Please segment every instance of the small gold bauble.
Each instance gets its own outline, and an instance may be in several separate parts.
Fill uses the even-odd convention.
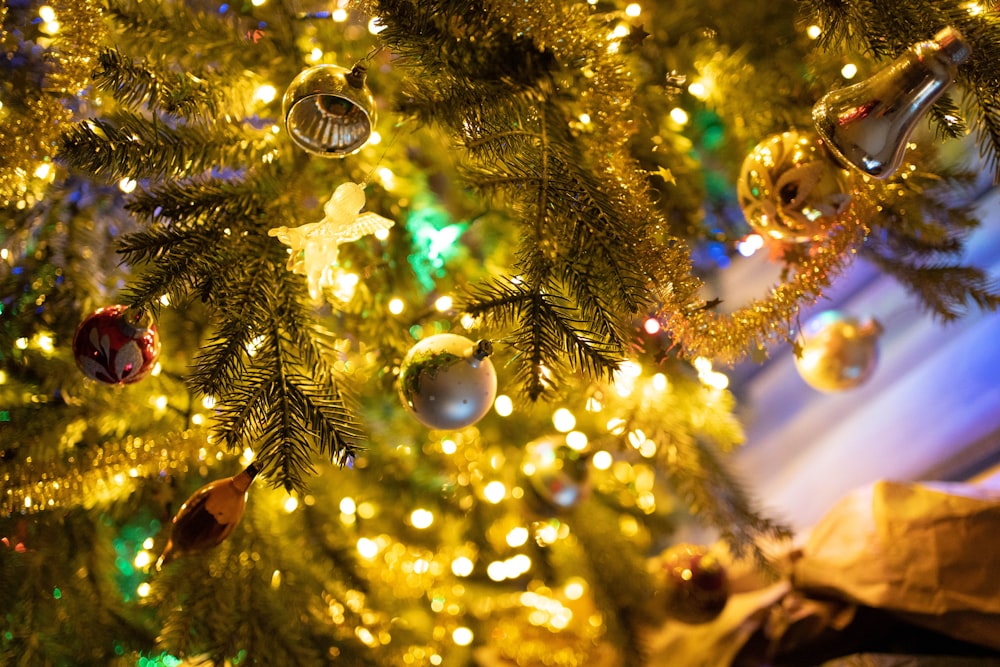
[[[876,368],[878,357],[878,337],[882,331],[881,325],[874,319],[860,320],[832,310],[823,312],[810,320],[804,327],[798,339],[801,349],[795,360],[796,367],[801,377],[816,390],[827,392],[837,392],[858,387],[869,379]]]
[[[850,174],[836,163],[828,153],[821,139],[816,134],[791,131],[769,137],[756,146],[744,160],[737,186],[737,194],[740,205],[749,224],[756,232],[770,239],[798,243],[811,241],[825,236],[829,229],[848,208],[851,200]]]

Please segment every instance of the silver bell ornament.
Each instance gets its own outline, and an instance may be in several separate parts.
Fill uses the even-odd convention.
[[[326,64],[308,68],[295,77],[283,96],[282,106],[285,128],[289,136],[299,147],[312,154],[327,157],[344,157],[360,150],[369,139],[376,121],[376,107],[374,97],[365,82],[365,68],[358,64],[351,70],[336,65]]]
[[[564,436],[553,435],[540,438],[526,445],[521,467],[521,471],[528,480],[528,492],[525,496],[528,507],[541,515],[549,515],[574,508],[587,498],[590,492],[588,457],[566,445]]]
[[[744,160],[737,185],[737,197],[749,225],[761,236],[777,241],[799,243],[815,240],[827,234],[830,226],[836,224],[848,208],[851,201],[851,187],[849,173],[837,164],[825,149],[824,144],[815,133],[790,131],[770,136],[755,147]]]
[[[460,335],[444,333],[430,336],[420,341],[410,349],[401,364],[398,385],[401,402],[418,421],[430,428],[444,430],[460,429],[476,423],[488,412],[496,396],[497,378],[493,364],[488,357],[492,352],[492,344],[488,341],[474,342]]]
[[[874,372],[878,361],[878,338],[882,331],[881,325],[874,319],[861,320],[830,309],[809,320],[802,330],[797,340],[801,350],[795,359],[796,368],[805,382],[815,389],[825,392],[838,392],[858,387],[868,380]]]
[[[958,66],[970,56],[970,48],[959,31],[947,26],[934,35],[933,39],[914,44],[894,61],[869,78],[857,84],[827,93],[813,108],[813,121],[820,135],[827,143],[832,153],[845,164],[876,178],[883,179],[891,177],[901,165],[909,136],[922,116],[953,82]]]

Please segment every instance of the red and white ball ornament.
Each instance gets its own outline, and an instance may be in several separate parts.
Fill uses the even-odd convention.
[[[148,375],[155,365],[160,352],[160,342],[156,327],[141,314],[125,305],[114,305],[97,309],[85,318],[78,327],[73,342],[74,357],[79,368],[88,378],[109,384],[128,384],[136,382]]]

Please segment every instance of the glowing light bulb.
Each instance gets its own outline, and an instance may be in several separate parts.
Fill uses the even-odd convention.
[[[152,561],[152,557],[150,553],[145,550],[140,550],[136,555],[133,562],[136,567],[141,569],[149,565]]]
[[[368,23],[368,29],[371,34],[378,34],[386,28],[386,25],[382,23],[380,17],[372,17]]]
[[[814,40],[819,38],[822,33],[820,26],[816,25],[811,25],[806,28],[806,34],[809,38]]]
[[[687,112],[683,109],[679,107],[674,107],[669,113],[670,118],[679,125],[685,125],[689,120],[689,116]]]
[[[445,312],[451,309],[453,305],[453,297],[445,295],[438,298],[435,302],[435,309],[441,312]]]
[[[345,514],[355,514],[357,510],[356,504],[353,498],[349,497],[344,497],[340,502],[339,507],[340,511]]]
[[[151,590],[151,586],[148,582],[144,582],[139,584],[136,590],[137,595],[140,597],[146,597],[150,594]]]
[[[613,458],[611,454],[604,450],[600,450],[591,457],[591,463],[594,468],[598,470],[606,470],[610,468],[613,462]]]
[[[557,431],[564,433],[571,431],[576,426],[576,419],[572,412],[565,408],[558,408],[553,414],[552,421]]]
[[[494,480],[492,481],[484,487],[483,494],[487,501],[493,504],[499,504],[504,498],[506,496],[507,490],[505,486],[502,482]]]
[[[708,95],[708,90],[706,85],[699,81],[691,83],[688,87],[688,92],[694,97],[701,100],[707,99]]]
[[[471,575],[474,569],[474,562],[465,556],[461,556],[454,559],[451,565],[452,572],[457,576],[462,577],[466,577]]]
[[[508,395],[500,395],[495,399],[494,406],[495,411],[501,416],[506,417],[512,414],[513,410],[513,401]]]
[[[649,317],[644,323],[643,327],[646,333],[650,335],[654,335],[658,333],[661,329],[661,325],[659,321],[655,318]]]
[[[529,537],[529,532],[527,528],[520,526],[516,526],[509,531],[506,537],[507,544],[512,547],[518,547],[524,545],[527,541]]]
[[[274,86],[267,84],[262,84],[256,88],[253,96],[254,100],[266,104],[270,103],[276,98],[277,92],[276,88]]]
[[[446,439],[441,441],[441,448],[443,453],[449,455],[454,454],[457,450],[457,444],[452,439]]]
[[[452,639],[455,644],[459,646],[467,646],[472,643],[474,636],[472,630],[467,627],[461,626],[452,631]]]
[[[342,8],[338,8],[333,11],[331,17],[333,21],[342,23],[346,21],[348,17],[348,14],[346,10]]]
[[[405,304],[403,300],[399,298],[394,298],[389,301],[387,308],[391,314],[398,315],[402,313],[405,307]]]
[[[285,501],[283,505],[284,510],[288,513],[294,512],[297,508],[299,504],[297,498],[293,496],[289,496]]]
[[[38,166],[34,172],[34,176],[40,179],[46,179],[51,175],[52,169],[51,164],[47,163],[43,163]]]
[[[411,513],[410,518],[411,524],[416,528],[421,529],[425,529],[431,526],[434,520],[434,514],[428,510],[422,508],[418,508]]]
[[[122,192],[127,194],[132,192],[136,189],[137,185],[137,180],[125,177],[119,181],[118,187]]]
[[[380,550],[377,542],[368,538],[359,538],[356,545],[359,555],[364,558],[370,560],[375,558]]]
[[[851,79],[855,77],[858,71],[857,66],[852,63],[848,63],[842,67],[841,72],[842,77],[846,79]]]
[[[641,13],[641,6],[636,3],[632,3],[625,7],[625,14],[630,17],[638,17]]]
[[[589,442],[588,436],[584,432],[575,430],[568,433],[567,434],[565,439],[567,446],[576,451],[583,451],[587,446]]]

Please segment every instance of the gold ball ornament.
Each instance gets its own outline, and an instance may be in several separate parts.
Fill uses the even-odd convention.
[[[400,366],[398,388],[401,402],[418,421],[430,428],[444,430],[460,429],[478,422],[492,406],[497,390],[497,378],[493,364],[488,357],[492,352],[492,345],[487,341],[474,342],[462,336],[446,333],[430,336],[420,341],[410,349]]]
[[[861,320],[830,309],[808,320],[796,340],[801,349],[795,358],[795,365],[800,375],[811,387],[824,392],[838,392],[858,387],[867,381],[875,371],[878,359],[878,338],[882,331],[881,325],[874,319]]]
[[[588,462],[587,456],[567,446],[564,437],[555,435],[539,438],[526,445],[521,470],[528,479],[528,487],[527,502],[532,510],[543,515],[549,515],[574,508],[587,498],[590,492]]]
[[[687,543],[671,546],[652,562],[652,569],[658,597],[662,597],[662,607],[670,618],[688,624],[700,624],[712,621],[724,610],[730,595],[730,586],[726,570],[718,557],[707,547]]]
[[[295,77],[283,96],[282,105],[285,128],[290,138],[302,149],[312,154],[325,157],[344,157],[360,150],[370,138],[376,119],[376,107],[374,97],[365,82],[365,68],[359,65],[350,70],[336,65],[326,64],[308,68]]]
[[[849,172],[838,165],[831,156],[819,136],[812,133],[791,131],[771,136],[758,144],[744,160],[737,185],[737,197],[749,225],[762,236],[779,241],[802,243],[822,238],[846,211],[851,201],[851,178]]]

